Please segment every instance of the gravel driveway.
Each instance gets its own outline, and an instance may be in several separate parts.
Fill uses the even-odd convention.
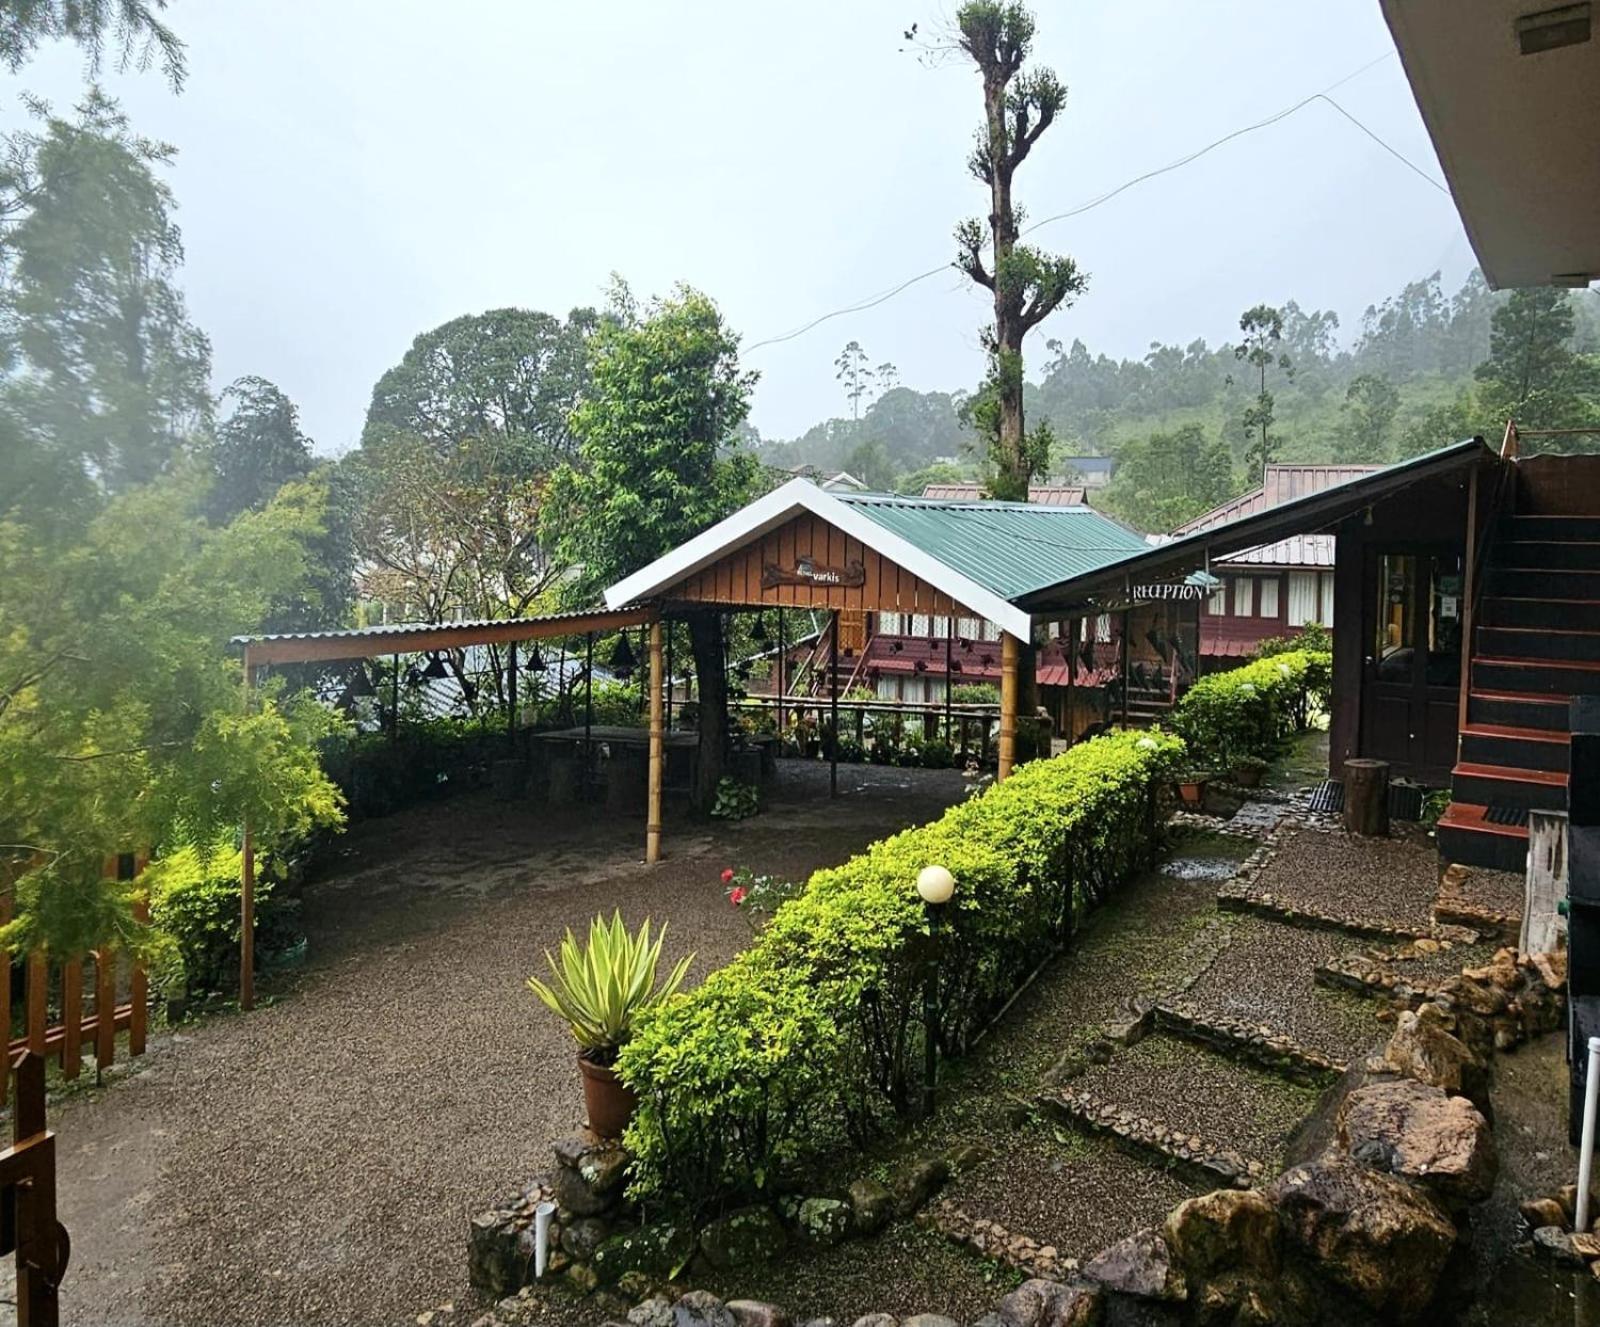
[[[726,904],[717,874],[725,864],[796,876],[850,856],[874,839],[934,816],[963,793],[959,774],[841,767],[841,800],[827,800],[826,767],[785,763],[773,808],[747,823],[703,825],[668,816],[664,863],[642,867],[643,817],[619,819],[598,808],[552,816],[473,795],[357,827],[338,844],[338,859],[306,896],[312,959],[278,1001],[247,1016],[214,1018],[179,1035],[160,1037],[127,1078],[51,1108],[59,1135],[62,1218],[73,1235],[73,1259],[63,1290],[63,1322],[89,1324],[409,1324],[419,1310],[463,1296],[467,1217],[548,1164],[548,1140],[581,1121],[581,1096],[569,1037],[522,986],[542,951],[601,910],[670,921],[668,951],[697,950],[696,975],[725,960],[750,939],[744,921]]]

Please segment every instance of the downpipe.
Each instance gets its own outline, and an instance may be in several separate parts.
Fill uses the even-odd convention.
[[[1583,1233],[1588,1231],[1591,1179],[1593,1162],[1597,1108],[1600,1104],[1600,1036],[1591,1036],[1587,1044],[1588,1056],[1580,1148],[1580,1154],[1574,1228],[1576,1232]]]
[[[549,1228],[556,1210],[556,1204],[548,1199],[538,1203],[535,1209],[535,1279],[542,1279],[546,1272],[549,1248]]]

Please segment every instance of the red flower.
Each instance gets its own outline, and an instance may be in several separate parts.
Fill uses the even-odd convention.
[[[731,890],[728,896],[731,904],[736,907],[740,905],[747,895],[748,892],[745,887],[741,886]]]
[[[732,882],[735,877],[735,871],[731,868],[726,868],[721,871],[720,878],[723,884],[727,884]]]

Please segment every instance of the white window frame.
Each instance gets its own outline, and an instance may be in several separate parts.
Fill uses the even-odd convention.
[[[1217,616],[1225,616],[1228,608],[1228,583],[1226,579],[1221,579],[1207,601],[1205,610],[1208,615]]]
[[[1320,574],[1320,614],[1317,620],[1322,626],[1331,629],[1333,625],[1335,601],[1335,572],[1325,571]]]

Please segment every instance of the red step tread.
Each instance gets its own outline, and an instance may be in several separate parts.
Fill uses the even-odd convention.
[[[1473,689],[1470,693],[1471,698],[1512,703],[1545,704],[1567,708],[1569,698],[1548,693],[1532,693]]]
[[[1452,770],[1452,776],[1483,778],[1505,782],[1520,782],[1565,787],[1570,782],[1567,772],[1537,770],[1472,762],[1459,762]]]
[[[1584,661],[1477,655],[1473,657],[1473,665],[1482,664],[1504,666],[1569,669],[1587,671],[1600,671],[1600,661]]]
[[[1570,733],[1563,731],[1483,723],[1470,723],[1460,730],[1463,736],[1480,736],[1505,739],[1547,742],[1553,744],[1570,745]]]
[[[1439,829],[1454,829],[1467,832],[1492,834],[1525,840],[1529,837],[1526,825],[1504,824],[1490,822],[1485,819],[1488,807],[1476,804],[1451,802],[1437,823]]]

